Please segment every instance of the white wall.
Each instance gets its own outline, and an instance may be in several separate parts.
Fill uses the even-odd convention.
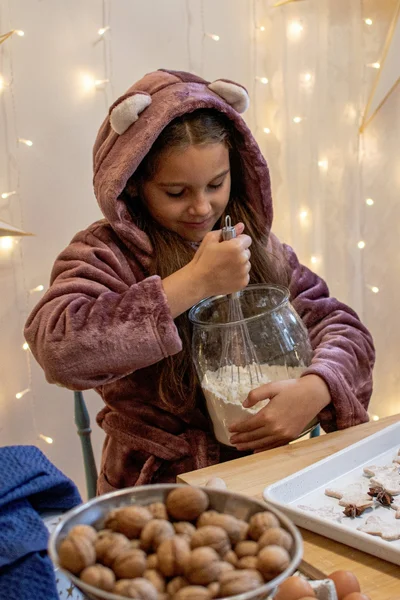
[[[14,28],[26,31],[24,37],[13,36],[0,46],[0,73],[10,85],[0,92],[0,192],[15,190],[19,193],[0,202],[0,218],[37,235],[23,240],[7,251],[0,249],[0,444],[38,444],[49,458],[84,489],[79,441],[75,433],[72,392],[47,384],[39,367],[33,361],[30,372],[27,353],[22,350],[22,328],[27,314],[41,294],[27,292],[41,283],[46,285],[55,256],[69,241],[75,232],[100,217],[91,186],[91,148],[99,126],[113,100],[144,73],[160,67],[192,70],[210,80],[220,77],[235,79],[247,86],[254,102],[246,118],[255,132],[271,166],[275,196],[276,231],[297,249],[302,259],[309,264],[313,254],[319,259],[315,268],[328,279],[334,293],[357,308],[375,334],[380,360],[376,374],[376,393],[371,410],[380,415],[399,412],[396,349],[400,331],[396,315],[400,257],[397,239],[399,220],[399,89],[392,97],[365,134],[363,160],[360,168],[358,121],[375,73],[363,67],[379,54],[396,1],[364,2],[365,11],[374,11],[374,26],[366,30],[360,5],[342,0],[307,0],[272,9],[273,1],[199,0],[95,0],[55,2],[48,0],[0,0],[0,34]],[[85,394],[92,417],[96,455],[100,452],[102,436],[93,421],[102,401],[91,391]],[[85,90],[81,78],[86,74],[109,81],[102,90]],[[305,28],[297,41],[286,36],[288,23],[299,18]],[[316,162],[323,156],[329,156],[329,170],[322,174]],[[312,85],[301,85],[300,74],[313,72]],[[365,211],[364,195],[377,199],[372,211]],[[364,235],[367,245],[362,255],[355,244]],[[108,25],[110,29],[100,41],[96,30]],[[54,438],[50,446],[36,436],[41,433]],[[31,148],[16,142],[19,137],[33,140]],[[32,390],[18,401],[14,393],[27,388]],[[380,294],[371,294],[368,283],[379,286]],[[294,126],[292,118],[300,113],[304,120]],[[268,76],[270,83],[264,86],[256,77]],[[219,34],[219,43],[202,33]],[[306,219],[299,219],[300,211],[308,210]],[[256,24],[265,26],[264,32],[255,29]],[[262,131],[267,126],[272,130],[269,136]]]

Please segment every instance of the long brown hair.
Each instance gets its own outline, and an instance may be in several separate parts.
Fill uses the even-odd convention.
[[[210,109],[200,109],[175,119],[163,130],[148,154],[127,184],[125,197],[128,208],[135,221],[149,237],[154,250],[154,258],[149,274],[157,274],[163,279],[183,267],[193,258],[195,251],[188,242],[184,240],[176,233],[162,227],[149,215],[140,192],[143,182],[150,180],[156,172],[161,154],[168,149],[184,148],[191,145],[217,143],[225,143],[229,149],[232,181],[230,198],[225,213],[230,215],[233,223],[244,222],[245,232],[252,238],[250,283],[288,283],[282,280],[284,276],[282,271],[266,250],[268,234],[258,215],[246,198],[243,187],[242,167],[239,153],[235,150],[238,133],[227,117],[217,111]],[[183,349],[178,354],[169,357],[160,363],[159,395],[166,409],[175,414],[182,414],[194,407],[199,391],[199,383],[191,355],[191,328],[187,313],[183,313],[174,320],[181,338]],[[220,222],[216,224],[215,229],[221,228],[225,215],[223,215]]]

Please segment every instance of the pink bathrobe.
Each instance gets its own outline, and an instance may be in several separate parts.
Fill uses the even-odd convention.
[[[272,203],[268,168],[257,144],[229,96],[226,101],[201,79],[185,73],[159,71],[147,75],[114,104],[112,109],[119,108],[102,124],[94,148],[94,190],[105,218],[77,234],[56,260],[51,276],[51,285],[28,319],[25,334],[33,354],[44,370],[48,381],[75,390],[97,389],[106,406],[98,415],[98,422],[106,434],[98,488],[99,493],[139,484],[174,481],[177,474],[207,466],[241,454],[224,448],[216,441],[204,410],[200,390],[197,406],[180,417],[163,409],[157,393],[160,361],[181,351],[181,343],[159,276],[148,276],[152,250],[148,237],[133,222],[121,195],[127,182],[163,128],[177,116],[201,108],[213,108],[227,114],[241,135],[240,153],[243,162],[246,196],[263,217],[268,232],[272,222]],[[269,250],[282,259],[289,274],[291,300],[308,329],[314,352],[312,364],[305,372],[320,375],[329,386],[332,402],[318,416],[326,432],[345,428],[368,421],[367,409],[371,394],[374,351],[371,336],[352,310],[329,295],[328,287],[318,276],[300,264],[292,249],[270,234]],[[133,106],[140,109],[134,119],[128,117]],[[113,114],[118,134],[111,126]]]

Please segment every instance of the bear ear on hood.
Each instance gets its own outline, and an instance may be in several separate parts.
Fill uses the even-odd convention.
[[[122,135],[132,124],[138,120],[139,116],[152,102],[151,96],[145,92],[134,92],[134,93],[117,101],[111,108],[109,120],[112,128],[118,135]]]
[[[208,88],[223,99],[235,110],[239,113],[243,113],[249,108],[250,100],[247,91],[245,88],[235,83],[228,80],[219,79],[208,85]]]

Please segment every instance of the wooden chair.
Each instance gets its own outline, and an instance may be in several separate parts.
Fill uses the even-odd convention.
[[[91,440],[91,436],[90,419],[82,392],[78,391],[74,391],[74,399],[75,421],[77,428],[77,432],[80,437],[83,457],[87,492],[88,500],[96,496],[96,490],[98,474]]]

